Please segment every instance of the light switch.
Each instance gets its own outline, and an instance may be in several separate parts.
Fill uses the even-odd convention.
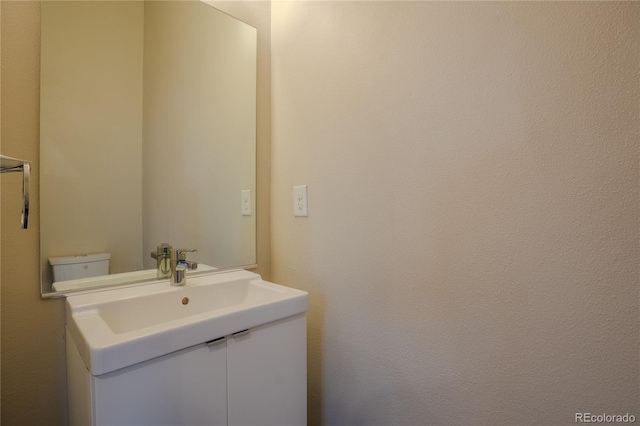
[[[294,186],[294,216],[308,217],[307,194],[307,185],[302,185],[300,186]]]
[[[251,206],[251,191],[249,190],[241,190],[241,212],[243,216],[250,216],[252,215]]]

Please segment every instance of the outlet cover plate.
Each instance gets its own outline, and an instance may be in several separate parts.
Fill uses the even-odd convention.
[[[299,217],[308,217],[307,189],[307,185],[301,185],[299,186],[294,186],[294,216]]]

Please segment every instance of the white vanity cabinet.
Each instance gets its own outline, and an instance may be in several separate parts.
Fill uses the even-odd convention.
[[[308,308],[308,293],[262,280],[258,274],[241,270],[191,277],[185,286],[171,286],[166,280],[143,285],[70,296],[66,300],[67,366],[70,425],[137,425],[241,425],[278,426],[306,424],[306,312]]]
[[[67,329],[67,367],[69,395],[70,425],[261,425],[306,425],[306,312],[230,334],[216,341],[202,343],[100,375],[93,375],[85,364],[71,333]]]
[[[279,426],[290,425],[305,425],[307,418],[307,394],[306,365],[307,359],[306,336],[306,314],[301,314],[251,329],[249,333],[231,337],[227,340],[228,416],[228,424],[236,426],[247,425]]]

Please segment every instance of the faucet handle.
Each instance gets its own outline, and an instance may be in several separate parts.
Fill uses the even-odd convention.
[[[186,254],[190,252],[197,252],[197,249],[176,249],[172,251],[172,255],[175,256],[173,259],[178,261],[182,261],[186,260]]]

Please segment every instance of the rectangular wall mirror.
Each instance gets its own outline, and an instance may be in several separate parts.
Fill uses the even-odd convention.
[[[75,291],[156,279],[156,261],[150,256],[162,242],[177,248],[198,249],[188,257],[199,263],[199,271],[256,266],[256,227],[255,204],[256,177],[256,29],[200,1],[42,1],[41,18],[40,233],[41,261],[41,290],[43,297],[56,297]],[[87,270],[82,260],[108,257],[108,274],[78,281],[59,274],[54,282],[52,264],[69,264],[75,259]]]

